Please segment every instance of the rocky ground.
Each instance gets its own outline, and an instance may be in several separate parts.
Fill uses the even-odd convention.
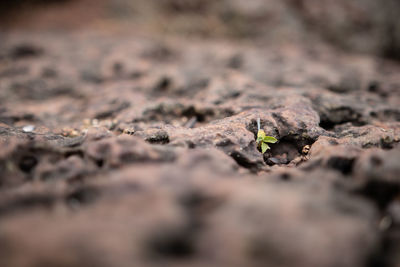
[[[62,33],[6,31],[0,34],[0,190],[0,266],[21,267],[42,266],[242,266],[355,267],[400,266],[400,64],[372,55],[346,52],[320,42],[314,44],[234,41],[225,38],[213,39],[90,33],[86,32]],[[256,148],[257,118],[264,131],[280,140],[264,155]]]

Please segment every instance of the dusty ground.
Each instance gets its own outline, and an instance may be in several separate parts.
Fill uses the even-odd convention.
[[[376,48],[367,54],[348,52],[322,42],[272,42],[263,38],[234,40],[219,32],[220,38],[166,36],[162,34],[143,34],[145,27],[136,34],[82,30],[66,33],[21,31],[20,22],[0,34],[0,190],[0,267],[51,266],[293,266],[301,267],[320,266],[400,266],[400,63],[375,56],[384,50]],[[266,154],[260,154],[255,143],[258,117],[265,132],[279,140]]]

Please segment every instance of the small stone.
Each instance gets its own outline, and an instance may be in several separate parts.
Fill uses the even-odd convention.
[[[80,136],[80,132],[78,130],[71,128],[64,128],[62,132],[62,135],[66,137],[76,137]]]
[[[127,128],[123,130],[123,134],[133,135],[135,133],[135,129],[131,128]]]
[[[308,154],[311,147],[309,146],[311,145],[307,145],[305,146],[304,146],[302,150],[302,154],[307,155]]]
[[[87,118],[83,120],[83,124],[86,126],[90,126],[91,124],[91,120],[88,118]]]
[[[197,118],[196,117],[192,117],[185,125],[186,128],[193,128],[195,125],[197,121]]]
[[[35,130],[35,126],[33,125],[27,125],[25,126],[21,129],[25,132],[33,132]]]
[[[267,164],[271,166],[278,164],[281,164],[281,161],[277,158],[271,157],[267,159]]]

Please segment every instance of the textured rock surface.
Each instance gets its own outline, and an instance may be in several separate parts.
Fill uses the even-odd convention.
[[[24,34],[0,33],[0,183],[0,266],[14,267],[49,266],[300,266],[343,267],[399,266],[400,188],[400,67],[397,63],[366,55],[348,54],[317,42],[311,48],[304,44],[283,45],[270,42],[257,43],[193,40],[98,34]],[[263,34],[247,31],[277,10],[286,15],[288,4],[302,11],[306,24],[324,17],[330,22],[315,31],[340,36],[333,31],[347,31],[339,27],[330,28],[331,23],[341,23],[336,17],[328,17],[309,1],[281,1],[270,10],[259,1],[243,6],[243,1],[232,1],[229,10],[221,9],[217,1],[184,1],[166,0],[159,4],[173,15],[179,10],[184,14],[210,8],[235,25],[236,18],[244,18],[247,23],[238,25],[236,33]],[[264,155],[256,148],[257,118],[264,132],[280,140]],[[380,19],[380,14],[370,18],[356,12],[365,1],[359,0],[339,12],[346,19],[360,18],[361,24]],[[358,35],[342,41],[359,44],[364,37]],[[375,38],[366,50],[379,54],[382,48],[374,46]],[[284,15],[270,20],[288,20]],[[322,1],[327,5],[334,5],[332,1]]]

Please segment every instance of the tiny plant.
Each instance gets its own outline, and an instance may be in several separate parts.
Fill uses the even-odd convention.
[[[258,118],[257,121],[258,130],[257,135],[257,144],[263,154],[268,150],[270,149],[269,145],[266,143],[276,143],[278,140],[275,138],[271,136],[266,136],[264,130],[261,130],[260,123],[260,118]]]

